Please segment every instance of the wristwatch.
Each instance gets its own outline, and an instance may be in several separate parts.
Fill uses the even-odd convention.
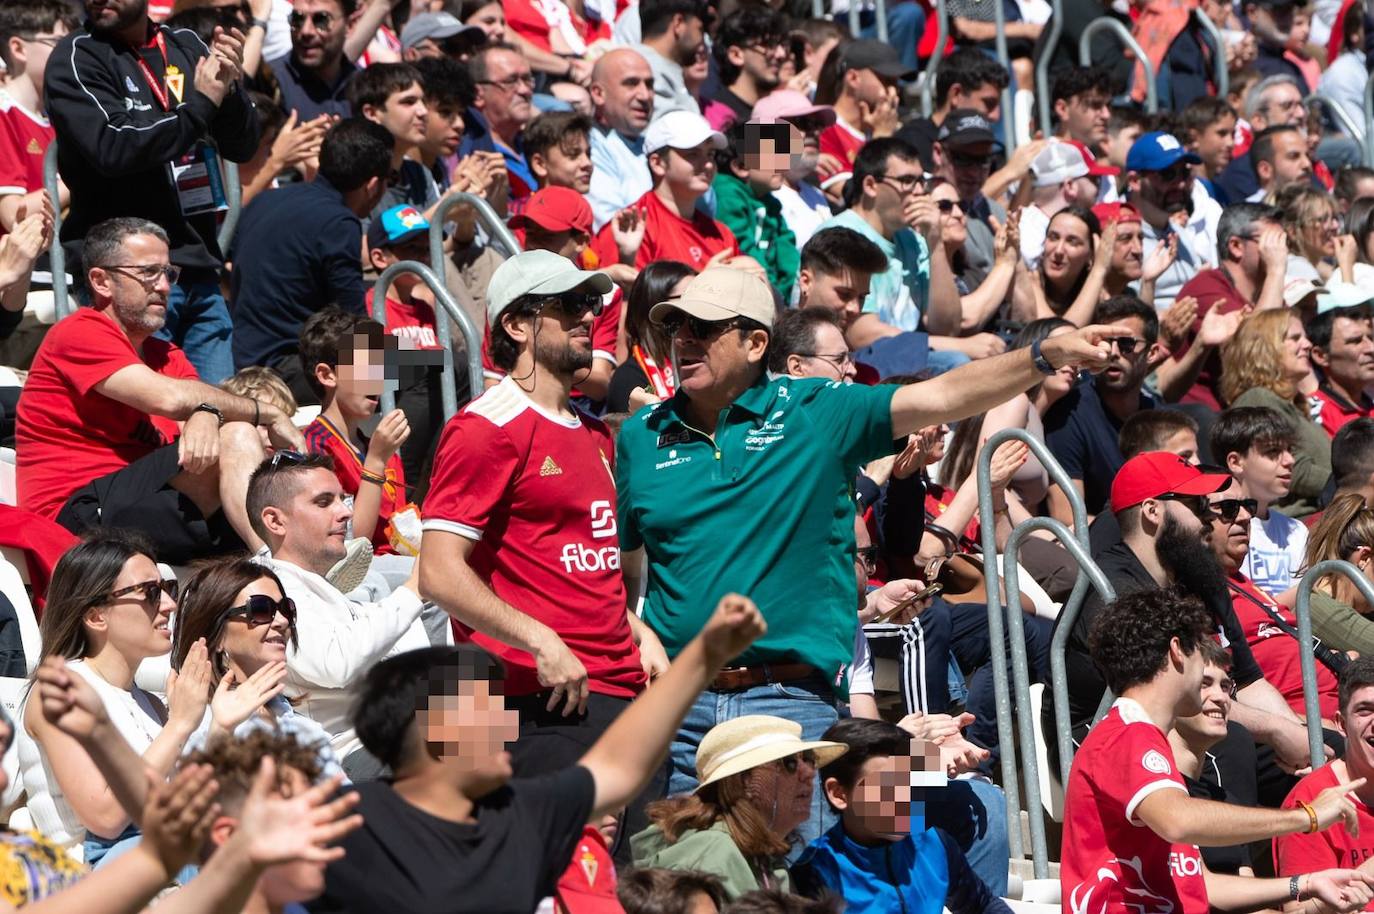
[[[202,412],[209,413],[215,416],[221,426],[224,424],[224,418],[222,412],[216,407],[208,403],[202,402],[194,408],[193,412]]]
[[[250,25],[250,29],[255,26],[262,28],[265,33],[268,29],[269,23],[267,19],[260,19],[254,18]]]
[[[1038,371],[1045,375],[1049,375],[1054,374],[1057,370],[1043,355],[1041,349],[1043,340],[1036,340],[1031,347],[1031,355],[1034,365]]]

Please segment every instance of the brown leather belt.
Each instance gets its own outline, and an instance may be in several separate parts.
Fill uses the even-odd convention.
[[[734,691],[753,687],[769,683],[780,683],[803,679],[817,674],[817,669],[813,665],[797,663],[781,663],[723,669],[713,680],[710,688],[715,691]]]

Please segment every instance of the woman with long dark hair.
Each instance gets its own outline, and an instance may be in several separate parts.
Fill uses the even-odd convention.
[[[639,273],[625,300],[625,331],[629,358],[615,370],[610,382],[606,405],[609,412],[632,412],[644,405],[670,398],[677,388],[672,365],[671,340],[649,320],[649,312],[655,304],[680,297],[687,284],[696,274],[688,265],[677,261],[661,260],[649,263]]]

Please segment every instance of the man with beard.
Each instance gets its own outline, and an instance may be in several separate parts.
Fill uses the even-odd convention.
[[[1232,606],[1223,569],[1211,549],[1211,507],[1206,497],[1231,485],[1229,474],[1203,471],[1175,455],[1149,451],[1126,462],[1112,484],[1111,506],[1122,532],[1122,541],[1095,556],[1099,567],[1113,585],[1119,597],[1173,586],[1201,600],[1210,617],[1209,631],[1222,639],[1233,652],[1233,676],[1239,688],[1231,716],[1258,741],[1274,748],[1274,759],[1289,772],[1307,766],[1309,760],[1306,730],[1278,691],[1263,677]],[[1076,742],[1081,742],[1108,686],[1089,649],[1089,635],[1099,617],[1104,617],[1104,604],[1099,595],[1091,591],[1069,634],[1065,658],[1069,689],[1069,724]],[[1046,703],[1042,716],[1048,732],[1054,732],[1054,709]],[[1057,748],[1053,740],[1048,747],[1057,764]]]
[[[1115,475],[1125,461],[1117,444],[1122,423],[1138,412],[1160,404],[1141,387],[1149,372],[1160,326],[1155,309],[1130,294],[1114,297],[1100,304],[1094,313],[1094,321],[1130,328],[1130,335],[1111,339],[1111,356],[1105,369],[1095,377],[1085,379],[1052,406],[1044,418],[1045,439],[1084,500],[1090,517],[1104,510]],[[1050,486],[1050,513],[1067,523],[1073,522],[1069,499],[1057,485]]]
[[[1307,133],[1301,128],[1291,125],[1277,125],[1263,129],[1256,135],[1248,153],[1259,187],[1247,198],[1249,202],[1261,202],[1284,187],[1296,183],[1310,183],[1312,179],[1312,163],[1308,155]]]
[[[347,118],[353,111],[345,90],[357,69],[344,52],[349,20],[355,10],[356,0],[292,0],[292,11],[287,19],[291,33],[291,50],[290,55],[267,62],[282,89],[282,108],[288,114],[294,112],[299,122],[304,123],[324,114]]]
[[[1254,135],[1274,125],[1290,125],[1305,128],[1306,114],[1303,98],[1307,94],[1300,81],[1286,73],[1267,77],[1253,86],[1245,96],[1244,117]],[[1247,149],[1235,149],[1230,163],[1218,175],[1215,183],[1227,202],[1243,201],[1250,197],[1258,187],[1258,180]]]
[[[822,131],[834,124],[836,116],[833,107],[815,105],[802,93],[788,89],[780,89],[763,98],[754,106],[751,121],[758,124],[789,123],[801,132],[800,147],[789,149],[790,165],[783,175],[783,184],[772,193],[782,207],[783,218],[795,236],[797,247],[803,247],[832,213],[827,197],[812,181],[816,175],[819,159],[819,137]]]
[[[421,593],[453,615],[458,632],[500,657],[506,668],[506,703],[520,712],[521,734],[512,752],[518,776],[556,770],[574,764],[667,662],[659,640],[628,610],[620,568],[612,440],[607,427],[570,404],[570,390],[593,366],[591,327],[613,283],[604,273],[578,270],[565,256],[534,249],[510,258],[495,271],[489,293],[490,356],[506,377],[451,419],[441,435],[425,507],[425,544],[419,565]]]
[[[781,15],[766,5],[746,5],[728,16],[721,22],[712,47],[722,87],[702,112],[714,129],[725,131],[735,124],[749,121],[754,105],[779,86],[781,66],[789,57],[786,23]]]
[[[86,234],[85,260],[93,304],[60,321],[43,340],[19,400],[17,420],[19,504],[25,509],[55,520],[77,533],[98,526],[135,528],[150,536],[164,561],[181,564],[202,556],[261,544],[249,524],[243,504],[249,476],[262,459],[263,447],[255,425],[266,427],[273,445],[301,449],[304,440],[287,415],[267,402],[238,397],[201,382],[179,348],[151,336],[162,327],[177,268],[169,263],[169,237],[159,226],[141,219],[121,218],[97,224]]]
[[[1221,207],[1209,199],[1195,212],[1192,166],[1201,163],[1199,157],[1189,151],[1171,134],[1156,131],[1142,135],[1132,146],[1127,156],[1127,178],[1128,198],[1142,216],[1143,254],[1147,259],[1162,243],[1174,247],[1173,261],[1155,282],[1154,306],[1162,311],[1170,308],[1185,282],[1216,262],[1215,234]],[[1188,213],[1187,223],[1181,227],[1173,220],[1177,213]]]
[[[1368,302],[1354,307],[1321,308],[1319,295],[1318,314],[1306,323],[1306,332],[1312,344],[1311,359],[1322,380],[1313,396],[1322,403],[1318,422],[1331,438],[1347,423],[1355,419],[1374,415],[1374,402],[1365,390],[1374,383],[1374,325],[1371,321]]]
[[[636,201],[653,187],[653,177],[645,158],[643,135],[654,112],[654,75],[647,60],[633,49],[620,48],[609,51],[598,59],[593,68],[589,91],[594,107],[594,126],[590,136],[590,149],[593,168],[588,199],[594,213],[594,230],[598,230],[618,212]]]
[[[161,225],[171,241],[171,263],[180,269],[169,293],[159,338],[180,345],[200,377],[215,385],[233,373],[231,345],[232,323],[218,277],[225,263],[217,242],[217,213],[225,204],[212,178],[219,175],[219,158],[246,163],[257,151],[261,127],[242,84],[243,34],[217,28],[209,48],[192,32],[155,25],[148,17],[147,0],[90,0],[86,24],[57,43],[45,72],[45,96],[58,148],[58,167],[71,193],[71,208],[60,229],[63,244],[74,263],[87,233],[97,222],[130,215]]]
[[[1374,876],[1352,869],[1329,869],[1284,879],[1259,879],[1214,873],[1204,864],[1197,846],[1233,845],[1304,832],[1312,834],[1342,822],[1355,826],[1357,810],[1347,794],[1365,784],[1363,779],[1322,789],[1310,803],[1282,812],[1190,797],[1166,736],[1178,718],[1200,713],[1204,660],[1201,645],[1213,636],[1207,612],[1195,598],[1175,590],[1155,590],[1121,597],[1102,611],[1091,631],[1092,658],[1106,673],[1117,699],[1106,716],[1088,735],[1075,757],[1066,791],[1061,881],[1066,910],[1115,914],[1133,911],[1176,911],[1180,914],[1205,914],[1211,904],[1222,910],[1276,906],[1308,896],[1346,912],[1374,898]]]

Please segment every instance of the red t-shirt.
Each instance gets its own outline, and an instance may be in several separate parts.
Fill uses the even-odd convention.
[[[1138,805],[1147,795],[1162,789],[1188,789],[1177,769],[1167,738],[1135,701],[1122,698],[1089,733],[1074,758],[1066,791],[1061,873],[1064,909],[1080,914],[1139,914],[1143,911],[1182,914],[1208,914],[1208,905],[1201,856],[1195,845],[1170,844],[1134,817]]]
[[[722,250],[729,250],[732,256],[740,253],[738,243],[728,227],[697,210],[689,221],[668,208],[651,189],[633,205],[644,213],[646,224],[644,239],[638,251],[633,265],[639,269],[656,260],[675,260],[686,264],[698,272],[705,268],[708,260]],[[614,238],[611,224],[607,223],[595,237],[591,247],[602,264],[619,263],[619,251]]]
[[[43,166],[46,149],[54,137],[54,130],[46,118],[25,108],[4,91],[0,89],[0,196],[27,193],[43,187]]]
[[[1263,607],[1268,606],[1290,625],[1296,627],[1296,619],[1292,611],[1276,602],[1240,573],[1229,575],[1228,583],[1234,610],[1251,650],[1267,681],[1277,689],[1297,714],[1305,714],[1304,695],[1299,655],[1298,642],[1279,627]],[[1333,719],[1338,709],[1338,683],[1334,674],[1322,662],[1316,662],[1316,668],[1320,709],[1323,718]]]
[[[530,0],[503,0],[502,5],[508,27],[544,52],[552,53],[550,38],[552,27],[547,19]],[[587,20],[568,6],[568,15],[575,30],[585,43],[589,45],[598,40],[609,40],[612,36],[611,24],[602,20]]]
[[[618,365],[616,354],[621,321],[623,293],[618,284],[608,293],[602,312],[594,318],[591,330],[591,338],[593,350],[593,358],[608,361],[613,365]],[[496,366],[490,356],[490,329],[489,325],[484,328],[482,351],[482,363],[485,376],[492,379],[499,380],[505,377],[505,372]]]
[[[142,362],[156,373],[172,378],[197,378],[195,370],[177,346],[151,337],[143,343],[141,356],[112,316],[85,307],[57,323],[45,337],[35,357],[18,403],[16,433],[18,506],[54,520],[68,496],[91,481],[121,469],[178,437],[180,429],[174,420],[150,415],[99,394],[93,388],[122,368]]]
[[[936,524],[943,527],[941,518],[957,492],[932,481],[927,483],[924,508],[927,515],[933,518]],[[976,513],[963,530],[950,532],[960,536],[967,547],[981,549],[980,528]]]
[[[1360,833],[1358,837],[1350,835],[1343,821],[1315,834],[1291,834],[1272,839],[1275,864],[1279,876],[1290,876],[1332,868],[1357,868],[1374,854],[1374,812],[1353,792],[1346,795],[1356,808]],[[1284,800],[1281,808],[1290,809],[1297,808],[1299,802],[1311,803],[1322,791],[1338,784],[1334,765],[1328,764],[1301,779]],[[1374,901],[1363,909],[1374,910]]]
[[[863,134],[840,119],[822,131],[819,137],[819,153],[833,155],[845,167],[837,172],[832,169],[818,168],[817,177],[822,184],[838,176],[846,176],[850,173],[858,153],[867,141]]]
[[[628,622],[617,535],[616,492],[612,469],[614,446],[606,425],[585,415],[569,419],[545,413],[509,377],[466,406],[444,427],[436,453],[431,485],[425,503],[424,530],[453,533],[475,541],[470,565],[503,601],[549,626],[587,668],[591,691],[629,699],[643,689],[645,677]],[[532,656],[455,622],[455,636],[470,639],[503,659],[507,669],[506,694],[519,695],[541,692]]]
[[[408,304],[387,296],[386,304],[386,331],[407,343],[404,348],[420,350],[441,350],[437,337],[435,312],[431,305],[417,299]],[[367,289],[365,300],[367,313],[372,314],[375,287]]]
[[[320,415],[303,432],[309,452],[329,456],[333,459],[336,476],[344,492],[351,501],[355,500],[362,482],[361,474],[366,453],[360,453],[333,424]],[[373,531],[354,530],[354,536],[369,536],[376,554],[391,554],[395,552],[387,533],[388,522],[394,513],[408,503],[403,465],[398,452],[388,459],[384,474],[388,482],[383,488],[376,525]]]
[[[1374,416],[1374,403],[1367,394],[1361,393],[1361,402],[1357,405],[1351,403],[1327,384],[1323,383],[1311,396],[1319,402],[1321,407],[1317,422],[1328,435],[1333,438],[1342,426],[1355,419]]]
[[[1193,296],[1198,302],[1197,316],[1187,337],[1175,354],[1180,357],[1187,352],[1200,329],[1203,318],[1212,307],[1219,307],[1223,314],[1242,309],[1250,303],[1240,294],[1224,268],[1203,270],[1183,285],[1177,294],[1178,298]],[[1219,412],[1222,408],[1218,394],[1221,366],[1219,352],[1213,351],[1205,359],[1191,388],[1182,398],[1182,402],[1204,404]]]

